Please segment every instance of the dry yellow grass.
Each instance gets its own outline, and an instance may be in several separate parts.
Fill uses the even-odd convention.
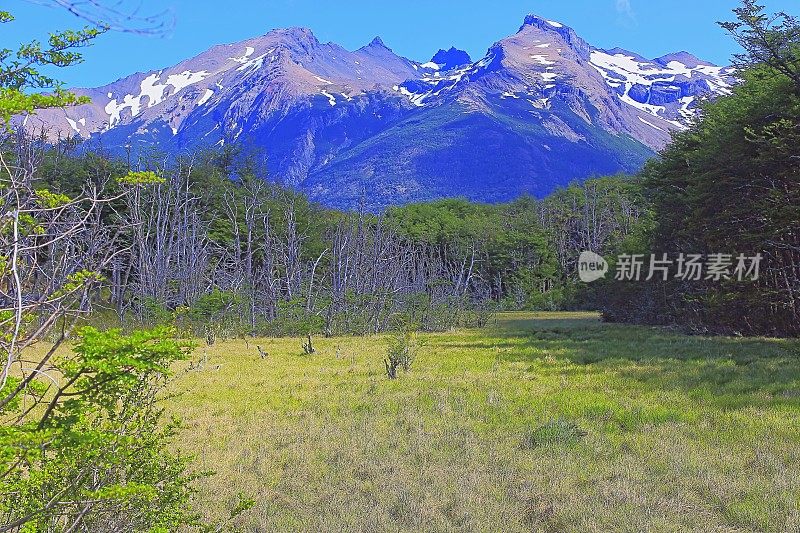
[[[198,483],[197,505],[211,519],[223,516],[241,491],[256,500],[256,506],[233,523],[247,531],[793,531],[800,530],[800,362],[790,341],[692,338],[647,328],[602,325],[593,314],[506,314],[487,330],[423,335],[424,344],[411,372],[392,382],[386,379],[382,363],[388,337],[316,339],[318,354],[302,356],[301,339],[230,341],[197,350],[197,359],[207,350],[208,362],[202,370],[180,371],[173,388],[181,395],[169,401],[169,410],[188,425],[177,446],[196,457],[198,469],[217,471]],[[270,353],[262,361],[256,343]]]

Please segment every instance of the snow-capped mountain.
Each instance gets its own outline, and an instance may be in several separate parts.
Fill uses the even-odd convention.
[[[448,196],[465,196],[474,200],[501,201],[526,192],[541,196],[566,183],[594,175],[636,170],[670,139],[670,132],[685,127],[696,116],[701,99],[727,93],[734,82],[732,69],[715,66],[682,51],[651,60],[621,49],[595,49],[564,24],[529,15],[517,33],[494,44],[483,58],[473,62],[467,53],[453,48],[441,50],[425,64],[398,56],[378,38],[354,52],[332,43],[320,43],[309,29],[281,29],[240,43],[217,46],[175,66],[158,71],[134,74],[102,88],[74,91],[90,97],[93,103],[63,110],[46,110],[24,120],[28,128],[47,127],[52,136],[72,135],[102,142],[104,147],[119,150],[157,145],[168,153],[237,142],[266,149],[272,178],[291,184],[329,205],[350,206],[364,199],[371,208]]]

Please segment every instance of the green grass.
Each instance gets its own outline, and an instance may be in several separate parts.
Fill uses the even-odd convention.
[[[246,531],[795,531],[800,529],[800,360],[796,343],[778,340],[689,337],[656,329],[601,324],[593,314],[507,314],[487,330],[427,335],[411,372],[392,382],[384,377],[383,362],[388,337],[317,339],[319,354],[303,356],[300,339],[230,341],[206,349],[210,360],[203,370],[182,372],[174,387],[182,393],[169,403],[169,411],[183,418],[188,426],[178,445],[196,456],[198,468],[218,473],[199,482],[198,506],[209,519],[223,516],[241,490],[256,500],[256,506],[234,522]],[[256,342],[271,354],[265,361],[258,357]]]

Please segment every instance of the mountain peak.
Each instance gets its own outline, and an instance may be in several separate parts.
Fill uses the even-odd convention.
[[[520,31],[527,26],[535,26],[544,30],[557,30],[567,27],[559,22],[551,20],[549,20],[534,14],[528,14],[525,18],[521,27],[520,26]]]
[[[376,36],[368,45],[363,48],[380,48],[392,51],[391,50],[383,41],[379,36]]]
[[[300,38],[311,38],[316,39],[316,38],[313,32],[310,28],[302,27],[295,27],[281,28],[273,30],[269,33],[277,33],[285,35],[289,35],[294,36]]]
[[[319,40],[316,37],[311,29],[303,27],[291,27],[283,29],[276,29],[269,32],[268,35],[277,35],[300,44],[303,44],[311,46],[315,46],[320,44]]]
[[[557,39],[562,41],[574,50],[583,59],[588,60],[591,47],[571,28],[559,22],[547,19],[534,14],[530,14],[525,17],[523,24],[518,31],[516,35],[525,35],[530,36],[536,34],[539,39]]]
[[[465,51],[452,47],[448,50],[441,49],[432,57],[431,62],[440,65],[443,70],[447,70],[472,63],[472,60],[469,54]]]
[[[610,49],[604,51],[611,55],[615,56],[619,56],[619,55],[632,58],[642,63],[652,63],[653,60],[646,58],[639,54],[635,52],[625,49],[617,47]]]
[[[699,66],[716,66],[711,63],[701,60],[691,53],[684,51],[677,52],[665,55],[654,60],[655,62],[665,66],[671,62],[675,61],[684,65],[690,68],[695,68]]]

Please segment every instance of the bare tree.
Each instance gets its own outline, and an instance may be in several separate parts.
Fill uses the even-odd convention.
[[[29,394],[32,380],[43,376],[50,379],[48,362],[68,336],[79,318],[91,310],[90,292],[100,284],[100,275],[123,249],[117,246],[120,232],[104,225],[100,213],[114,199],[103,198],[101,190],[91,187],[75,198],[53,193],[35,184],[35,175],[44,154],[43,145],[20,131],[2,139],[4,145],[13,147],[13,153],[0,151],[0,251],[0,326],[0,351],[5,357],[0,375],[0,409],[22,394]],[[22,351],[39,341],[57,325],[61,328],[52,347],[38,360],[26,360],[21,357]],[[5,387],[15,366],[17,375],[22,377],[9,392]]]
[[[133,272],[131,277],[125,279],[127,285],[115,291],[118,295],[127,289],[139,304],[140,314],[142,299],[149,299],[168,308],[174,308],[180,305],[190,305],[209,288],[210,246],[206,226],[200,216],[198,205],[200,198],[191,190],[191,177],[194,163],[190,160],[179,160],[174,168],[162,167],[159,173],[166,174],[162,182],[148,186],[136,185],[128,196],[125,223],[131,233],[132,246],[130,260]]]

